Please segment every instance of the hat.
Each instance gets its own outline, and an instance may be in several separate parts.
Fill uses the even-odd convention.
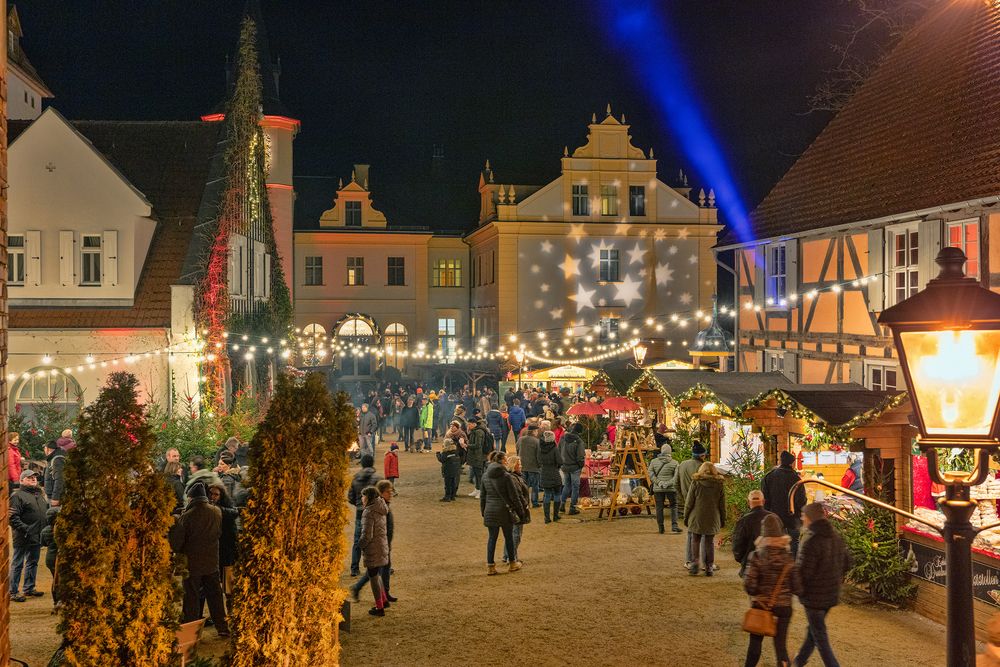
[[[437,399],[437,395],[436,392],[432,391],[431,391],[429,395],[429,399],[431,400],[435,400]]]
[[[56,441],[52,440],[46,442],[43,446],[45,449],[54,450],[58,448]]]
[[[780,519],[774,513],[768,513],[762,521],[762,526],[760,535],[763,537],[780,537],[785,535],[784,527]]]
[[[24,470],[20,475],[20,481],[23,481],[28,478],[35,477],[37,478],[38,474],[36,471],[28,469],[30,470]]]
[[[791,465],[795,462],[796,458],[794,454],[787,451],[781,451],[779,459],[782,466]]]
[[[392,443],[389,448],[391,452],[399,449],[399,447],[396,443]]]
[[[547,430],[542,433],[542,438],[543,442],[548,442],[555,443],[555,435],[553,431]]]
[[[692,457],[696,458],[705,456],[707,452],[703,445],[699,442],[696,442],[692,447]]]
[[[203,499],[207,499],[206,489],[204,483],[198,482],[193,484],[187,492],[187,496],[192,500]]]
[[[826,514],[823,504],[816,502],[807,504],[803,507],[802,512],[803,515],[813,522],[826,519]]]
[[[661,446],[661,454],[668,457],[672,455],[672,449],[669,444],[665,444]]]

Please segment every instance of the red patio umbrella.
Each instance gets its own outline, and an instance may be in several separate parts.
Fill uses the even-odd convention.
[[[617,396],[605,399],[601,405],[604,409],[609,410],[629,412],[641,409],[642,405],[635,401],[626,397]]]
[[[586,415],[591,416],[603,415],[605,412],[605,408],[596,403],[588,402],[580,402],[573,405],[567,410],[567,414],[577,416],[582,416]]]

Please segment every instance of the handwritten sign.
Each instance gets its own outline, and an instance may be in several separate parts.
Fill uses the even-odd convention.
[[[946,560],[944,550],[902,538],[899,543],[904,556],[913,560],[910,569],[911,575],[941,586],[946,586]],[[975,598],[993,606],[1000,607],[1000,568],[973,561],[973,590]]]

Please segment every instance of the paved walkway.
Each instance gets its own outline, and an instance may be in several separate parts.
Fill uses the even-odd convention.
[[[392,593],[401,599],[380,619],[366,615],[371,603],[369,590],[355,608],[353,631],[343,636],[343,665],[562,665],[743,665],[747,638],[739,627],[747,602],[728,548],[718,551],[722,569],[715,578],[690,577],[683,568],[683,537],[658,534],[652,518],[630,518],[609,522],[573,517],[545,526],[539,509],[525,530],[520,552],[526,566],[518,573],[485,577],[485,529],[482,524],[477,500],[465,496],[471,488],[464,480],[456,503],[438,503],[443,487],[434,455],[401,453],[399,495],[393,502],[396,529]],[[944,663],[944,628],[917,615],[876,606],[840,605],[829,613],[832,642],[842,665],[938,666]],[[793,655],[805,635],[804,613],[796,606],[788,646]],[[762,665],[774,665],[773,649],[766,643]],[[809,664],[822,664],[816,655]]]

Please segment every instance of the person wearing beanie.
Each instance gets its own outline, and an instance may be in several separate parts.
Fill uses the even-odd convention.
[[[678,525],[678,514],[675,478],[678,462],[672,458],[672,449],[670,444],[663,444],[660,449],[660,453],[649,465],[648,472],[655,501],[658,530],[661,535],[665,532],[664,519],[664,505],[665,501],[669,503],[673,534],[680,534],[681,530]]]
[[[539,450],[540,476],[540,484],[543,491],[543,510],[545,523],[552,521],[559,521],[559,509],[561,501],[560,497],[562,488],[562,482],[560,474],[560,458],[555,436],[552,431],[546,430],[542,434]],[[550,518],[550,504],[552,513]]]
[[[559,512],[564,512],[566,500],[570,499],[569,515],[579,514],[578,505],[581,473],[585,462],[585,445],[581,436],[583,432],[583,425],[577,421],[572,427],[570,432],[564,435],[558,449],[561,463],[562,500]]]
[[[383,464],[384,468],[384,476],[392,485],[392,495],[398,495],[394,485],[396,480],[399,476],[399,463],[397,451],[399,448],[397,443],[391,443],[389,450],[385,455]]]
[[[762,481],[761,489],[765,498],[764,509],[777,515],[782,521],[791,540],[791,546],[793,557],[797,554],[799,542],[800,530],[799,514],[807,502],[805,488],[801,486],[797,487],[793,499],[795,508],[789,509],[789,495],[792,488],[801,479],[799,474],[794,468],[796,458],[790,451],[781,451],[779,458],[779,464],[765,475]]]
[[[431,441],[434,428],[435,404],[428,398],[423,400],[419,413],[419,425],[421,432],[420,438],[415,444],[416,451],[421,451],[421,441],[423,442],[423,451],[431,451]]]
[[[732,551],[734,559],[741,564],[739,576],[744,577],[747,563],[762,529],[762,523],[766,517],[772,517],[776,520],[780,521],[776,516],[764,509],[764,495],[759,489],[750,490],[747,498],[749,509],[737,522],[734,528],[732,540]]]
[[[777,632],[773,639],[777,665],[788,665],[787,635],[792,613],[792,595],[800,593],[801,587],[798,570],[790,551],[790,538],[785,532],[783,523],[775,514],[766,513],[758,528],[760,535],[755,540],[753,550],[748,558],[744,586],[745,590],[751,597],[751,607],[768,610],[777,617]],[[744,667],[754,667],[759,663],[764,636],[751,633]]]
[[[67,428],[62,431],[61,437],[56,440],[56,445],[65,452],[68,452],[77,446],[73,436],[72,430]]]
[[[188,504],[169,532],[169,541],[174,552],[187,556],[187,575],[183,581],[183,600],[181,623],[196,621],[202,617],[202,593],[207,601],[211,618],[219,637],[227,637],[229,633],[221,584],[219,551],[222,526],[222,513],[220,508],[210,503],[204,483],[198,482],[187,489]]]
[[[687,494],[690,488],[693,476],[705,461],[707,453],[703,445],[699,442],[695,442],[692,447],[691,458],[678,464],[675,479],[676,496],[678,501],[678,512],[681,517],[685,516]],[[687,536],[685,552],[685,568],[690,570],[692,558],[693,535],[689,529]]]
[[[352,548],[351,577],[360,575],[361,550],[358,544],[361,532],[361,521],[363,509],[361,492],[369,486],[374,486],[381,478],[377,473],[374,467],[374,457],[367,453],[362,455],[360,461],[361,469],[354,475],[348,495],[348,502],[355,507],[355,528]]]
[[[838,603],[843,579],[853,566],[852,557],[843,540],[827,519],[824,507],[819,503],[809,503],[802,508],[803,526],[806,534],[797,557],[796,567],[801,581],[801,589],[797,594],[805,610],[808,626],[806,637],[795,659],[795,665],[806,665],[815,647],[819,653],[825,666],[839,666],[831,647],[825,621],[828,611]]]
[[[539,458],[540,452],[540,446],[538,422],[529,420],[525,433],[516,440],[516,451],[521,461],[523,479],[531,491],[531,507],[536,508],[540,507],[539,496],[541,489],[541,466]]]
[[[1000,612],[993,615],[986,628],[987,634],[985,648],[984,652],[977,656],[976,667],[1000,667]]]
[[[60,505],[64,489],[64,469],[66,461],[66,451],[60,448],[55,441],[48,441],[43,446],[43,452],[46,458],[46,465],[43,476],[44,493],[51,507],[56,507]]]

